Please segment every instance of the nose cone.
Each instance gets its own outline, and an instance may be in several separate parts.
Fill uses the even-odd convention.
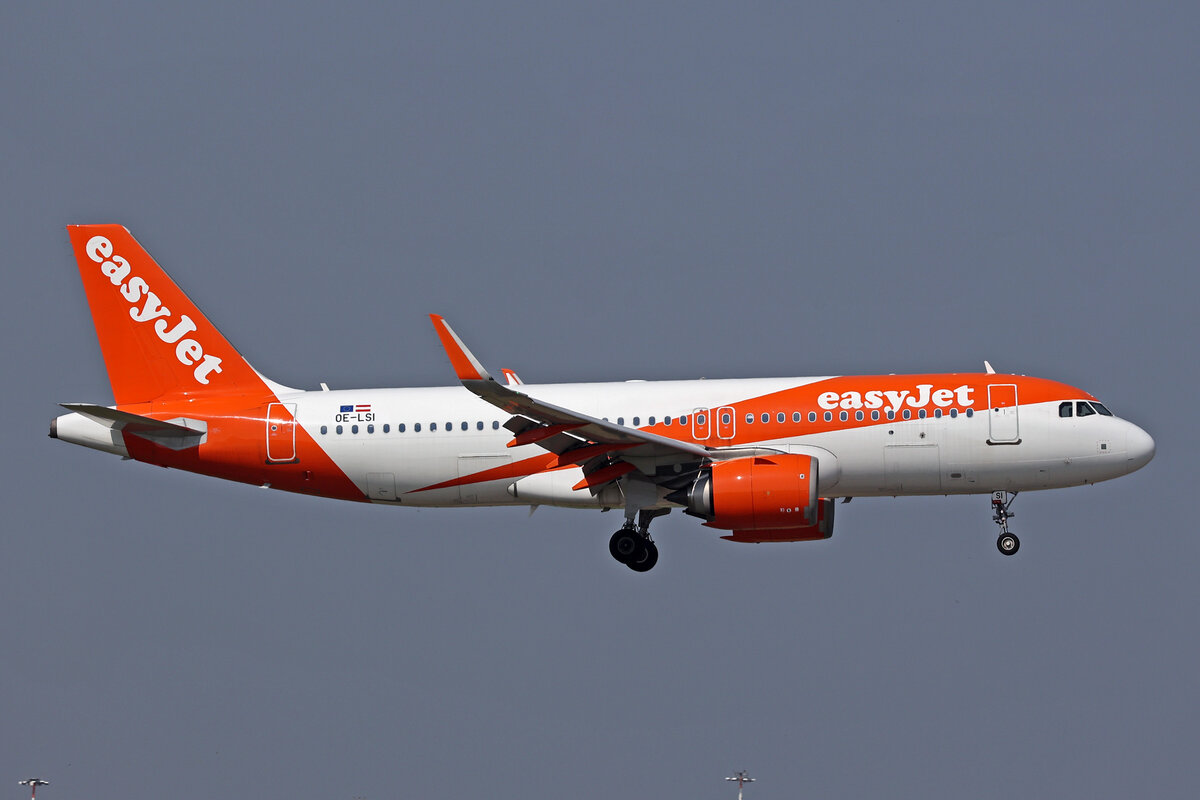
[[[1155,443],[1152,437],[1139,427],[1130,423],[1126,438],[1126,455],[1130,472],[1137,470],[1149,463],[1155,455]]]

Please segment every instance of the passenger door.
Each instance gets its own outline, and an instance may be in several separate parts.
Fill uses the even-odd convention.
[[[296,461],[295,436],[295,415],[296,404],[272,403],[268,405],[266,424],[266,450],[268,463],[291,463]]]
[[[989,444],[1016,444],[1020,443],[1017,386],[1013,384],[999,384],[988,386],[989,410]]]

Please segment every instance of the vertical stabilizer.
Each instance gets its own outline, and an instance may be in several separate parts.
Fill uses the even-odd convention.
[[[122,225],[82,225],[67,226],[117,405],[148,402],[170,395],[264,392],[268,390],[262,379]]]

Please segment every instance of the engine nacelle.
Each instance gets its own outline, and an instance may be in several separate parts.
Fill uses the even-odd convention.
[[[734,531],[733,535],[725,538],[737,541],[797,541],[828,538],[832,534],[833,501],[818,498],[818,461],[810,455],[779,454],[716,462],[706,469],[680,501],[686,513],[704,518],[706,526]]]

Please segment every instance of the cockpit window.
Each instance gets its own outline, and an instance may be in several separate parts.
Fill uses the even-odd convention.
[[[1111,411],[1102,404],[1098,402],[1093,401],[1091,404],[1099,414],[1106,416],[1114,416]]]
[[[1073,407],[1073,403],[1069,401],[1060,403],[1059,410],[1059,416],[1062,418],[1068,418],[1072,417]]]
[[[1096,413],[1089,403],[1077,400],[1076,405],[1077,416],[1082,417],[1092,415]]]

